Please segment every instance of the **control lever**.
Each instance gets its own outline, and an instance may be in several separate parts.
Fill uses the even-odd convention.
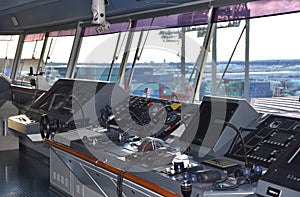
[[[181,184],[180,186],[181,188],[181,193],[182,193],[184,197],[190,197],[190,196],[192,192],[192,185],[190,181],[187,176],[189,175],[186,175],[184,176],[185,178]]]

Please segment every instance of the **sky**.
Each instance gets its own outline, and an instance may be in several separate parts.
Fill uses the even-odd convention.
[[[300,13],[296,13],[294,14],[290,14],[268,17],[252,19],[250,22],[250,59],[253,60],[280,59],[300,59],[299,49],[300,45],[300,30],[299,25],[300,17]],[[232,31],[229,29],[220,29],[218,33],[223,36],[218,39],[221,39],[217,49],[222,51],[225,53],[218,53],[218,60],[227,60],[230,55],[239,35],[242,30],[242,27],[238,27],[236,31]],[[233,57],[238,60],[243,59],[244,55],[245,45],[245,38],[243,37],[238,47],[237,54]],[[229,46],[227,53],[226,50],[227,46]]]
[[[300,39],[300,29],[298,26],[300,19],[300,13],[293,14],[289,14],[276,16],[251,19],[250,24],[250,60],[288,59],[300,59],[299,53]],[[157,36],[160,33],[156,32],[156,36],[152,33],[149,34],[140,62],[148,62],[152,61],[157,62],[179,62],[181,52],[180,50],[181,44],[177,42],[164,42],[161,38]],[[242,20],[240,27],[218,28],[217,36],[217,57],[218,61],[228,61],[244,26],[245,22]],[[98,58],[103,59],[100,61],[110,61],[113,55],[107,55],[107,53],[113,54],[114,49],[117,38],[117,34],[109,37],[108,39],[99,45],[98,43],[92,47],[85,47],[86,52],[81,54],[80,60],[85,61],[97,61]],[[200,47],[203,42],[203,38],[198,38],[195,32],[186,33],[186,57],[187,61],[195,61],[200,51]],[[245,56],[245,34],[244,34],[233,57],[233,60],[244,60]],[[137,45],[138,36],[135,36],[135,40],[133,42],[133,46]],[[106,54],[102,57],[98,54]],[[133,52],[135,51],[135,47],[133,47]],[[211,52],[208,58],[211,58]],[[93,42],[93,40],[85,42]],[[133,59],[130,57],[129,61]]]

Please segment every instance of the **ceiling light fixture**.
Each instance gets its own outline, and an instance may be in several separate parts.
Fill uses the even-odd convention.
[[[10,15],[11,22],[12,22],[14,26],[19,26],[19,23],[16,16],[12,15],[11,17]]]

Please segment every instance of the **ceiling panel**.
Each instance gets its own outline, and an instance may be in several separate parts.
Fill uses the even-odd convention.
[[[0,0],[0,12],[2,12],[2,11],[17,7],[23,5],[30,3],[32,3],[38,1],[42,1],[40,0]]]
[[[0,33],[11,32],[19,33],[25,31],[39,31],[41,28],[44,32],[44,28],[55,27],[61,28],[61,26],[71,25],[76,27],[77,21],[90,21],[92,18],[91,6],[92,0],[0,0]],[[128,21],[131,19],[137,19],[163,15],[168,15],[176,13],[184,12],[202,9],[207,9],[212,3],[221,4],[230,4],[245,1],[252,1],[250,0],[108,0],[108,4],[106,7],[106,16],[111,23]],[[18,22],[16,26],[14,21]]]

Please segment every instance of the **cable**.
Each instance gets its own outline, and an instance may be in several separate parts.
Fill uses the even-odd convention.
[[[232,190],[237,188],[242,185],[248,183],[246,182],[248,181],[244,180],[239,183],[227,186],[221,185],[219,184],[223,184],[228,180],[228,176],[226,176],[226,177],[220,180],[218,180],[214,183],[213,184],[212,186],[214,190],[219,190],[223,191],[228,190]]]
[[[241,131],[246,130],[244,131],[248,130],[255,135],[257,135],[253,132],[257,129],[255,128],[241,128],[243,127],[238,128],[233,124],[229,122],[224,122],[224,125],[229,127],[235,130],[241,140],[243,147],[244,151],[245,167],[243,171],[243,174],[244,178],[242,179],[238,179],[237,183],[229,186],[223,184],[228,180],[228,176],[221,180],[218,180],[212,185],[213,189],[218,190],[222,190],[222,191],[226,190],[230,190],[235,189],[244,184],[251,183],[254,176],[251,173],[252,169],[248,167],[249,165],[246,153],[246,145],[243,137]],[[255,172],[255,174],[259,176],[260,175]]]
[[[254,132],[258,129],[255,128],[255,130],[251,130],[245,129],[245,130],[250,132],[254,137],[262,139],[265,137],[261,136],[260,136]]]
[[[131,81],[133,76],[136,63],[136,62],[138,59],[138,52],[139,52],[142,39],[143,35],[143,29],[140,34],[136,50],[132,64],[130,74],[129,72],[129,77],[127,82],[127,86],[130,87]]]
[[[32,59],[35,59],[35,56],[37,45],[38,40],[35,40],[35,43],[32,55]]]
[[[5,59],[9,58],[8,57],[8,50],[10,41],[12,41],[12,34],[11,37],[8,41],[7,39],[6,53],[5,52],[6,56],[5,54]]]
[[[115,59],[119,59],[118,58],[121,52],[121,50],[123,46],[127,33],[126,31],[122,40],[121,45],[119,49],[119,51],[115,57]]]
[[[141,56],[145,46],[147,40],[149,35],[150,30],[152,26],[154,19],[153,17],[152,19],[148,30],[143,44],[139,55],[137,56],[139,60]]]
[[[243,145],[244,152],[245,166],[249,165],[248,164],[248,161],[246,153],[246,145],[243,137],[241,133],[241,130],[246,130],[241,128],[239,130],[236,126],[229,122],[224,122],[225,125],[230,127],[235,130],[238,135],[240,138]]]
[[[110,81],[111,75],[112,75],[114,62],[115,62],[118,49],[118,48],[120,41],[121,36],[121,32],[119,32],[117,40],[116,45],[113,56],[109,71],[107,78],[107,81]]]
[[[51,47],[53,42],[53,38],[51,38],[50,44],[48,50],[45,62],[45,65],[47,65],[47,62],[49,58],[50,60],[50,55]]]
[[[50,59],[52,55],[57,42],[57,37],[56,39],[55,37],[53,46],[51,46],[51,49],[49,53],[49,59]],[[52,39],[53,39],[53,38],[52,37]],[[47,57],[48,59],[48,56]]]
[[[235,46],[231,55],[227,64],[221,77],[215,91],[217,92],[219,89],[226,73],[228,68],[230,64],[232,59],[237,47],[244,32],[246,28],[246,23],[241,33]]]

